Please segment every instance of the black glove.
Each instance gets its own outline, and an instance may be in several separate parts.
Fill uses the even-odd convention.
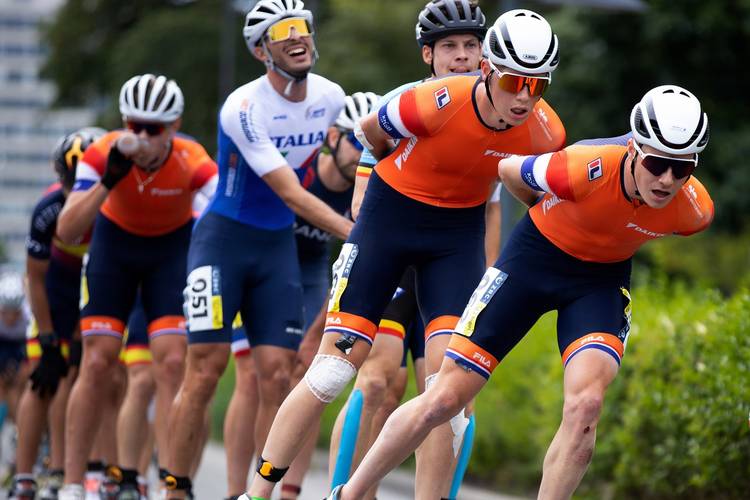
[[[39,341],[42,351],[40,362],[31,375],[32,389],[42,398],[54,396],[56,392],[61,378],[67,375],[68,370],[68,366],[61,352],[58,340],[54,333],[39,334]]]
[[[110,190],[122,179],[127,175],[132,167],[133,162],[117,149],[116,144],[111,147],[108,157],[107,164],[104,173],[101,179],[101,184]]]

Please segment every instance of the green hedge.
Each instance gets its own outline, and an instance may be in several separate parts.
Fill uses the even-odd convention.
[[[750,293],[743,289],[727,300],[715,292],[671,284],[664,279],[634,289],[634,324],[620,373],[608,392],[604,412],[597,433],[597,446],[592,465],[575,498],[705,499],[746,498],[750,488],[750,431],[747,424],[750,407]],[[559,424],[562,405],[562,370],[555,334],[555,314],[547,314],[498,368],[477,401],[477,435],[469,473],[471,481],[484,483],[502,491],[532,494],[540,481],[543,456]],[[325,411],[320,445],[327,446],[333,421],[342,403],[342,397]],[[217,406],[222,406],[227,394],[217,395]],[[231,383],[222,384],[222,394],[231,389]],[[415,394],[411,383],[407,395]]]

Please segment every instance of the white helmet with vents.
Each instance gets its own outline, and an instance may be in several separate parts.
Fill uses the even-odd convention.
[[[121,88],[119,100],[120,111],[124,119],[128,119],[151,122],[171,123],[181,117],[184,107],[184,98],[181,90],[175,82],[164,76],[156,76],[152,74],[136,75],[128,80]]]
[[[18,272],[5,271],[0,276],[0,307],[11,309],[20,309],[24,301],[25,294],[23,278]]]
[[[380,96],[372,92],[357,92],[345,97],[345,105],[338,117],[335,123],[338,128],[349,131],[355,130],[356,124],[363,118],[374,110],[376,105],[380,99]]]
[[[646,93],[639,103],[635,105],[631,113],[630,122],[634,140],[640,145],[648,145],[660,151],[672,154],[693,154],[702,152],[709,140],[709,128],[707,115],[702,110],[700,102],[694,95],[685,89],[674,85],[661,85]]]
[[[540,15],[532,11],[524,9],[515,9],[502,14],[489,29],[485,37],[483,47],[483,53],[494,66],[503,66],[511,70],[527,74],[551,74],[559,63],[559,43],[548,22]]]

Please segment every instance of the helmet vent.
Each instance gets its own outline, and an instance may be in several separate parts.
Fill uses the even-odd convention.
[[[494,30],[490,32],[490,43],[491,51],[498,57],[502,59],[507,59],[504,51],[498,40],[496,32]]]
[[[650,134],[644,123],[642,112],[639,106],[635,112],[634,124],[637,131],[646,138],[650,138]]]

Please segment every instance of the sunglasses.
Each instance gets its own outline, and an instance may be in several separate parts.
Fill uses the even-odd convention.
[[[166,124],[152,123],[146,123],[127,121],[126,125],[128,129],[138,135],[142,131],[146,131],[147,135],[152,136],[157,136],[163,133],[166,128]]]
[[[266,34],[268,38],[271,42],[278,42],[287,40],[292,37],[292,30],[293,28],[298,36],[308,36],[312,35],[312,31],[306,20],[300,17],[289,17],[281,20],[275,23],[268,28]]]
[[[363,145],[360,142],[356,137],[354,133],[355,132],[351,132],[347,133],[346,138],[358,151],[363,151],[364,149]]]
[[[667,170],[671,169],[673,177],[678,180],[692,175],[697,166],[698,158],[697,153],[693,159],[682,159],[657,155],[649,153],[644,153],[634,140],[633,144],[636,151],[642,158],[642,165],[654,176],[659,177],[664,174]]]
[[[501,90],[515,94],[520,93],[524,87],[528,87],[530,96],[535,97],[543,95],[547,88],[551,82],[551,76],[534,76],[522,75],[500,71],[492,62],[488,60],[490,67],[498,74],[497,85]]]

